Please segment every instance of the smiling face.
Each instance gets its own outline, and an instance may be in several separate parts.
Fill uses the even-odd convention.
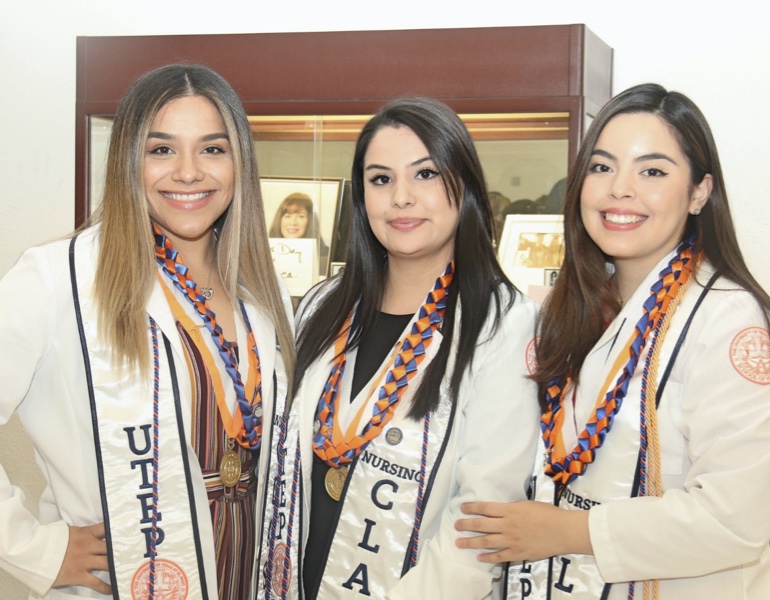
[[[372,138],[364,157],[363,170],[365,205],[369,223],[376,238],[385,247],[390,259],[428,260],[444,266],[452,259],[459,216],[457,202],[450,202],[441,174],[422,141],[412,130],[406,127],[382,127]]]
[[[175,245],[201,242],[209,244],[213,225],[224,212],[232,201],[235,185],[233,155],[224,124],[218,111],[210,101],[200,96],[188,96],[176,99],[161,107],[154,119],[146,142],[143,169],[143,181],[151,218]]]
[[[296,204],[287,207],[281,218],[280,225],[280,229],[282,237],[287,238],[304,238],[307,230],[309,215],[306,209]]]
[[[692,185],[689,163],[678,142],[665,122],[655,115],[647,113],[620,114],[608,122],[596,142],[581,193],[581,216],[588,234],[604,253],[613,259],[618,273],[624,270],[645,276],[663,257],[676,248],[683,237],[688,216],[706,203],[711,190],[711,176],[707,175],[702,182]]]

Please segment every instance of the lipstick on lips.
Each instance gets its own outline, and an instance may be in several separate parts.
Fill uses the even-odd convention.
[[[388,223],[390,226],[398,231],[405,232],[409,232],[418,228],[426,220],[418,218],[399,217],[392,220]]]
[[[621,231],[625,231],[637,228],[649,217],[638,213],[617,210],[600,211],[604,226],[608,229]]]
[[[199,209],[205,207],[213,196],[213,190],[186,193],[172,192],[161,192],[162,195],[171,205],[181,209],[190,210]]]

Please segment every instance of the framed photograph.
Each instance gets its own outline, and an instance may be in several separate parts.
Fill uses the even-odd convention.
[[[313,238],[270,238],[270,246],[273,260],[277,271],[280,275],[291,297],[302,297],[318,280],[318,244]]]
[[[343,182],[343,188],[340,200],[335,217],[334,230],[330,251],[330,268],[329,277],[337,274],[342,268],[338,266],[335,273],[335,265],[340,265],[344,266],[346,259],[346,250],[350,227],[352,207],[352,192],[350,179]]]
[[[313,280],[309,287],[328,276],[330,250],[335,236],[335,226],[342,195],[344,180],[335,178],[261,178],[261,186],[268,232],[272,246],[277,239],[313,239],[317,248],[317,265]]]
[[[555,282],[564,257],[563,215],[508,215],[504,225],[498,257],[503,270],[515,285],[526,294],[540,301]]]
[[[341,273],[344,269],[346,262],[330,262],[330,277],[336,276]]]

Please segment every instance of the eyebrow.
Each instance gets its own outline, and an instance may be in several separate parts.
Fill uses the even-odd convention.
[[[674,159],[667,155],[662,153],[651,153],[639,156],[634,159],[634,162],[639,163],[651,160],[664,160],[670,162],[675,165],[679,165]],[[617,161],[617,158],[612,154],[604,150],[598,149],[594,149],[591,156],[598,155],[613,161]]]
[[[365,171],[372,170],[392,170],[392,168],[387,166],[376,164],[370,164],[365,167]],[[416,160],[408,165],[410,167],[418,166],[423,163],[427,161],[431,161],[433,159],[429,156]]]
[[[229,141],[229,136],[225,133],[212,133],[201,137],[199,141],[207,142],[219,140],[223,139]],[[170,141],[176,139],[176,136],[167,133],[161,132],[154,132],[150,131],[148,135],[148,139],[157,139]]]

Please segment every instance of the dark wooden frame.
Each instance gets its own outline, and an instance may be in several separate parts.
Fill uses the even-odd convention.
[[[75,225],[82,224],[89,213],[89,117],[114,115],[125,90],[143,73],[162,64],[181,62],[206,64],[220,73],[238,92],[249,115],[373,114],[386,100],[411,93],[440,98],[458,112],[569,112],[569,164],[573,163],[584,128],[585,118],[592,115],[610,98],[612,50],[583,25],[545,26],[431,30],[159,36],[79,37],[77,41],[76,149]]]

